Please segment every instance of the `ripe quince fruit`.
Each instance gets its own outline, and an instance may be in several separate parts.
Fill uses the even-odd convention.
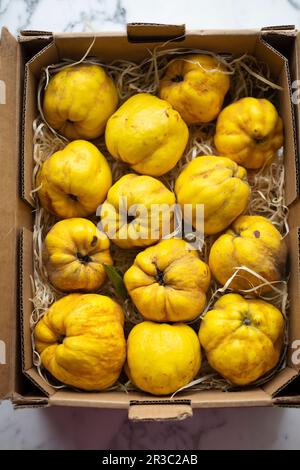
[[[85,217],[95,213],[99,205],[103,202],[112,183],[112,177],[110,168],[105,158],[99,150],[92,143],[82,140],[78,140],[70,143],[62,150],[56,152],[43,163],[37,175],[36,184],[41,205],[44,209],[60,218]]]
[[[235,385],[246,385],[253,382],[275,367],[280,357],[283,345],[284,329],[284,319],[282,313],[271,304],[259,299],[246,299],[238,294],[228,294],[221,297],[215,304],[212,310],[207,312],[201,322],[199,333],[200,342],[205,351],[209,364],[223,376]]]
[[[106,277],[106,273],[103,264],[113,264],[109,250],[110,242],[106,235],[102,232],[89,220],[82,218],[71,218],[57,222],[50,230],[45,237],[43,253],[43,259],[49,280],[54,287],[61,291],[68,292],[80,291],[87,292],[97,291],[103,283]]]
[[[166,395],[174,392],[180,388],[188,384],[195,377],[199,370],[201,365],[201,353],[199,341],[195,332],[191,327],[181,323],[177,323],[172,325],[166,324],[158,324],[153,322],[145,321],[133,327],[129,335],[127,343],[127,362],[125,368],[128,376],[135,386],[144,391],[156,395]]]
[[[155,243],[163,236],[163,230],[166,230],[168,235],[173,229],[175,195],[159,180],[149,176],[143,175],[137,175],[131,173],[122,177],[112,186],[108,192],[107,199],[103,204],[101,210],[101,221],[103,229],[114,243],[121,248],[144,247]]]
[[[249,216],[245,215],[237,218],[229,229],[214,242],[211,249],[209,257],[209,265],[213,275],[220,284],[224,285],[229,278],[233,275],[237,267],[244,266],[252,270],[270,282],[275,281],[280,281],[284,277],[287,253],[287,247],[280,233],[269,219],[261,216]],[[263,283],[263,281],[247,271],[240,271],[230,284],[230,288],[238,291],[250,289]],[[271,287],[267,285],[258,289],[260,293],[269,291]]]
[[[58,380],[64,384],[88,391],[94,391],[106,389],[114,384],[119,376],[126,358],[126,343],[123,330],[124,316],[122,309],[116,302],[106,296],[95,294],[69,294],[54,303],[36,325],[34,331],[35,347],[41,358],[42,365]]]
[[[165,73],[160,82],[160,97],[168,102],[179,112],[181,116],[188,125],[206,123],[213,121],[218,115],[221,110],[225,96],[229,89],[230,85],[230,81],[229,76],[224,65],[212,56],[200,54],[186,55],[185,57],[173,60],[166,69]]]
[[[216,148],[220,155],[226,156],[248,169],[258,169],[272,162],[278,149],[283,145],[283,125],[276,109],[272,103],[265,99],[258,99],[251,97],[247,97],[229,105],[222,110],[217,120],[216,131],[214,140]]]
[[[105,126],[108,119],[116,109],[118,104],[118,95],[114,82],[101,66],[89,64],[78,64],[80,65],[66,67],[53,76],[50,80],[45,91],[43,105],[43,113],[46,120],[51,127],[70,140],[81,139],[95,139],[104,133]]]
[[[117,160],[125,162],[134,170],[138,173],[154,176],[162,175],[172,169],[181,157],[185,149],[188,139],[189,134],[188,129],[178,112],[174,110],[170,104],[150,94],[144,93],[140,93],[129,98],[111,117],[108,121],[105,133],[105,138],[107,147],[111,155]]]
[[[210,271],[208,267],[199,257],[198,252],[182,239],[163,240],[156,245],[141,252],[136,256],[134,263],[126,272],[124,276],[125,285],[132,300],[144,318],[159,322],[177,322],[194,320],[202,311],[206,302],[206,295],[210,282]]]
[[[197,219],[197,205],[204,205],[204,230],[205,234],[215,234],[223,230],[231,224],[233,220],[239,216],[247,207],[250,194],[250,189],[247,179],[247,171],[228,158],[213,156],[202,156],[194,159],[185,167],[176,180],[175,191],[178,203],[182,206],[184,218],[196,228],[199,223]],[[192,212],[188,214],[183,205],[192,205]]]

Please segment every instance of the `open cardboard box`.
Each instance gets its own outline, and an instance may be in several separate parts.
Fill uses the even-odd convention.
[[[300,364],[293,363],[292,358],[296,342],[300,337],[300,269],[299,265],[300,243],[300,211],[298,169],[297,134],[299,139],[300,105],[294,107],[291,98],[293,80],[300,79],[300,37],[293,27],[279,27],[265,28],[260,31],[185,31],[184,26],[141,24],[130,24],[126,33],[58,34],[36,31],[24,31],[17,40],[6,29],[2,30],[0,52],[0,286],[0,399],[9,398],[16,407],[60,405],[88,407],[129,408],[129,417],[136,419],[158,419],[183,418],[192,415],[192,408],[213,407],[262,406],[300,406]],[[33,161],[32,157],[33,119],[37,116],[36,93],[41,68],[51,63],[57,63],[63,58],[78,59],[82,57],[95,35],[96,39],[90,54],[108,61],[118,58],[124,58],[139,61],[145,57],[147,49],[151,49],[168,39],[180,37],[179,47],[191,47],[219,52],[229,52],[239,55],[249,52],[268,64],[276,81],[283,87],[280,97],[280,110],[285,126],[286,199],[290,209],[290,233],[288,238],[290,258],[290,305],[289,316],[290,328],[287,367],[281,371],[269,382],[260,388],[234,392],[209,391],[185,393],[175,399],[157,398],[138,392],[126,394],[118,392],[84,393],[69,391],[56,391],[44,382],[33,365],[29,320],[32,309],[30,275],[32,271],[32,236],[33,210],[31,197]]]

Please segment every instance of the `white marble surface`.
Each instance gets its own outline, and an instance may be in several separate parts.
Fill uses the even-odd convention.
[[[194,412],[193,418],[183,421],[167,423],[144,423],[128,422],[126,411],[70,408],[29,409],[14,411],[8,403],[3,403],[0,408],[0,449],[104,449],[119,450],[132,449],[159,450],[170,449],[174,450],[239,449],[300,449],[300,443],[299,429],[300,423],[300,410],[282,409],[237,409],[199,410]]]
[[[185,23],[190,28],[198,29],[207,28],[253,28],[278,24],[300,24],[300,0],[179,0],[61,0],[0,0],[0,24],[6,24],[13,32],[22,29],[33,29],[57,31],[121,30],[127,22],[140,21],[170,23]]]
[[[125,412],[119,411],[64,408],[32,409],[14,411],[9,403],[5,402],[0,405],[0,449],[161,449],[300,449],[300,410],[288,409],[250,409],[202,410],[196,411],[192,419],[175,423],[129,423]],[[300,0],[183,0],[0,0],[0,26],[5,25],[13,32],[23,29],[37,29],[57,31],[121,30],[127,22],[138,21],[176,23],[185,22],[189,28],[253,28],[277,24],[293,24],[300,25]]]

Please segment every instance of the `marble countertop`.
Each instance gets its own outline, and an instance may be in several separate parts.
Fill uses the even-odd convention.
[[[300,24],[300,0],[252,0],[248,2],[239,0],[163,0],[61,0],[0,0],[0,25],[6,24],[14,33],[20,29],[34,29],[54,31],[72,31],[121,30],[127,22],[139,22],[184,23],[191,29],[209,29],[220,28],[224,29],[247,28],[255,28],[269,25],[282,24]]]
[[[3,402],[0,406],[0,449],[175,449],[300,449],[300,409],[233,409],[201,410],[195,411],[194,417],[186,421],[170,423],[129,423],[126,411],[80,409],[68,408],[29,409],[14,411],[8,402]],[[300,27],[300,0],[252,0],[248,2],[237,0],[150,0],[0,0],[0,26],[5,25],[15,34],[21,29],[34,29],[56,31],[73,31],[122,30],[127,22],[139,21],[169,23],[186,23],[188,28],[219,28],[226,29],[253,28],[278,24],[294,24]]]

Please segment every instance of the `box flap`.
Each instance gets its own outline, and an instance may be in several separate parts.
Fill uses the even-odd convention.
[[[11,400],[13,405],[15,409],[28,408],[38,408],[45,407],[49,406],[47,398],[39,397],[38,397],[34,395],[29,395],[23,396],[17,393],[14,393]]]
[[[128,23],[127,26],[127,30],[128,40],[132,42],[147,42],[164,41],[173,39],[173,40],[177,38],[183,40],[185,36],[185,24],[176,25],[168,24],[144,23]]]
[[[35,367],[31,367],[31,368],[27,370],[23,370],[24,374],[33,382],[36,387],[40,390],[48,397],[54,394],[56,390],[43,379],[39,374],[36,368]],[[44,402],[47,398],[43,398]]]
[[[49,404],[56,406],[74,406],[100,408],[127,409],[131,403],[145,405],[146,402],[160,406],[160,402],[169,402],[173,404],[178,399],[172,400],[168,400],[164,397],[152,397],[144,393],[135,391],[127,394],[120,391],[105,391],[97,393],[92,393],[76,392],[67,389],[56,391],[53,395],[49,396]],[[261,389],[258,388],[228,393],[217,390],[202,391],[198,392],[194,391],[184,395],[178,402],[191,403],[192,408],[212,408],[250,406],[271,406],[273,405],[271,396]]]
[[[42,37],[46,37],[44,36],[50,37],[52,36],[52,32],[48,31],[34,30],[21,30],[20,33],[19,38],[21,41],[25,38],[23,37],[35,37],[33,38]]]
[[[190,400],[165,400],[157,401],[131,401],[129,407],[128,413],[128,417],[130,420],[141,421],[149,421],[182,420],[193,416],[193,412]]]
[[[16,325],[16,291],[14,287],[16,283],[16,238],[17,234],[16,225],[18,158],[19,113],[17,113],[19,94],[17,89],[19,65],[19,46],[15,38],[9,33],[7,29],[3,28],[1,33],[0,52],[0,172],[1,176],[0,193],[0,241],[1,245],[0,258],[0,289],[1,293],[0,314],[0,399],[10,396],[14,388]]]
[[[53,33],[47,31],[25,30],[21,30],[18,36],[18,42],[22,44],[22,50],[24,57],[24,61],[30,60],[33,56],[39,53],[39,51],[49,44],[53,39]]]
[[[276,374],[272,380],[266,383],[263,387],[264,391],[268,393],[273,397],[274,397],[289,384],[298,376],[298,372],[293,369],[288,367]]]

